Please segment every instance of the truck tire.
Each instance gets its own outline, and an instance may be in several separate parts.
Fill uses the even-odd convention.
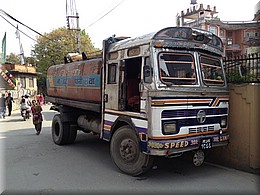
[[[77,136],[77,128],[75,127],[71,127],[70,125],[69,129],[69,133],[68,137],[67,144],[73,144]]]
[[[125,173],[133,176],[137,176],[145,172],[151,168],[153,163],[153,156],[150,156],[145,154],[141,152],[140,147],[137,136],[133,130],[130,126],[122,126],[116,131],[112,137],[112,139],[110,145],[110,154],[115,164],[121,171]]]
[[[58,115],[55,115],[52,121],[52,138],[55,144],[59,145],[63,145],[67,144],[68,139],[69,135],[70,126],[68,122],[63,122],[62,123],[60,114],[56,114]]]

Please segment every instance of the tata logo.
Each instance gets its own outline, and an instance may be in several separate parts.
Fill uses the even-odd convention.
[[[206,118],[206,114],[204,110],[199,110],[197,114],[197,121],[201,124],[205,122]]]

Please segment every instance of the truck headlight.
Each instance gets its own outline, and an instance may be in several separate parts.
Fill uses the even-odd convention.
[[[225,128],[227,125],[227,119],[226,118],[222,118],[221,121],[220,126],[221,124],[221,128]]]
[[[173,134],[177,133],[177,131],[176,124],[174,123],[164,123],[163,128],[163,134]]]

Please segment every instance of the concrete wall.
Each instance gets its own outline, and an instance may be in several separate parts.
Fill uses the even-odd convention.
[[[260,84],[244,84],[242,85],[230,85],[230,100],[229,121],[230,143],[227,147],[214,149],[209,153],[208,160],[241,170],[252,172],[259,172],[260,168],[260,126]]]

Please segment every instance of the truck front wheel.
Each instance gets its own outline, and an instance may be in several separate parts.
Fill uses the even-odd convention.
[[[153,157],[145,154],[140,151],[140,147],[137,136],[133,130],[130,126],[123,126],[118,129],[114,134],[111,141],[110,146],[110,150],[111,156],[116,166],[123,172],[133,176],[137,176],[145,172],[150,169],[153,163]]]
[[[52,123],[52,137],[55,144],[59,145],[70,144],[74,142],[77,134],[77,131],[73,129],[70,128],[70,123],[68,122],[63,122],[62,123],[60,114],[58,114],[54,116]]]

